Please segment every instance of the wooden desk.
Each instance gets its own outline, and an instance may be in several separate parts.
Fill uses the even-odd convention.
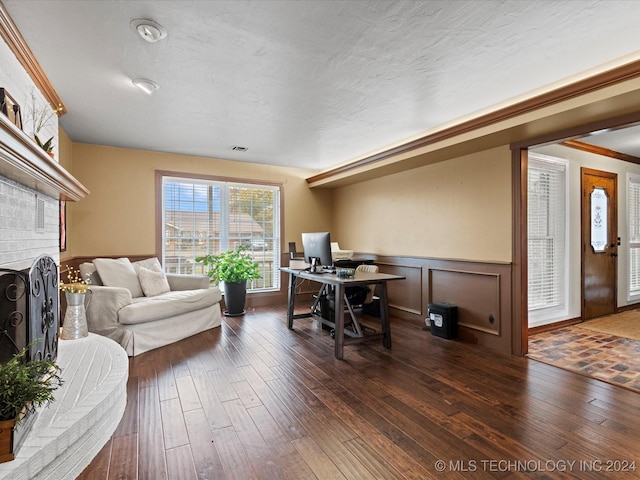
[[[385,348],[391,348],[391,337],[387,290],[387,281],[406,279],[402,276],[379,273],[356,272],[355,278],[342,278],[334,274],[326,273],[320,274],[286,268],[279,269],[289,274],[288,305],[287,313],[289,329],[293,329],[293,319],[314,317],[314,313],[294,314],[296,277],[317,282],[327,286],[333,286],[335,290],[334,308],[335,332],[335,357],[339,359],[343,358],[343,348],[345,344],[359,343],[365,341],[381,339]],[[344,334],[344,311],[345,305],[344,300],[345,288],[349,286],[368,285],[375,284],[379,286],[378,291],[380,302],[381,333],[345,339]]]

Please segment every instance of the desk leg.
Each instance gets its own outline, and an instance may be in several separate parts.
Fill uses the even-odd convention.
[[[334,297],[334,321],[335,325],[334,329],[335,333],[335,358],[339,359],[343,359],[344,339],[344,294],[345,290],[344,285],[339,283],[335,286]]]
[[[380,311],[381,323],[383,335],[383,347],[390,349],[391,347],[391,337],[390,320],[388,304],[387,287],[387,283],[382,281],[379,285],[380,303]]]
[[[293,329],[293,325],[295,302],[295,286],[296,284],[295,279],[295,275],[289,273],[288,305],[287,309],[288,327],[289,329]]]

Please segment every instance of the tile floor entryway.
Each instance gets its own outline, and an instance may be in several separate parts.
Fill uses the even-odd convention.
[[[577,325],[529,336],[529,357],[542,362],[640,392],[640,341],[634,340],[597,332],[582,328]]]

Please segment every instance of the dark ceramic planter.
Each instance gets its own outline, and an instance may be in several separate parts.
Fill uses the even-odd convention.
[[[246,299],[246,281],[240,282],[224,282],[223,286],[224,296],[224,301],[226,308],[224,314],[227,316],[239,316],[244,314],[245,303]]]

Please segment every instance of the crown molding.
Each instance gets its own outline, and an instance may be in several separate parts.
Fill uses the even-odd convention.
[[[380,152],[316,174],[306,179],[308,184],[334,179],[349,174],[362,167],[372,167],[385,160],[467,133],[544,108],[611,86],[640,77],[640,61],[637,60],[629,63],[532,97],[514,104],[451,126],[414,140]]]
[[[23,67],[29,75],[37,87],[47,100],[54,111],[60,116],[66,114],[67,110],[45,73],[3,5],[0,1],[0,35],[7,44]]]

